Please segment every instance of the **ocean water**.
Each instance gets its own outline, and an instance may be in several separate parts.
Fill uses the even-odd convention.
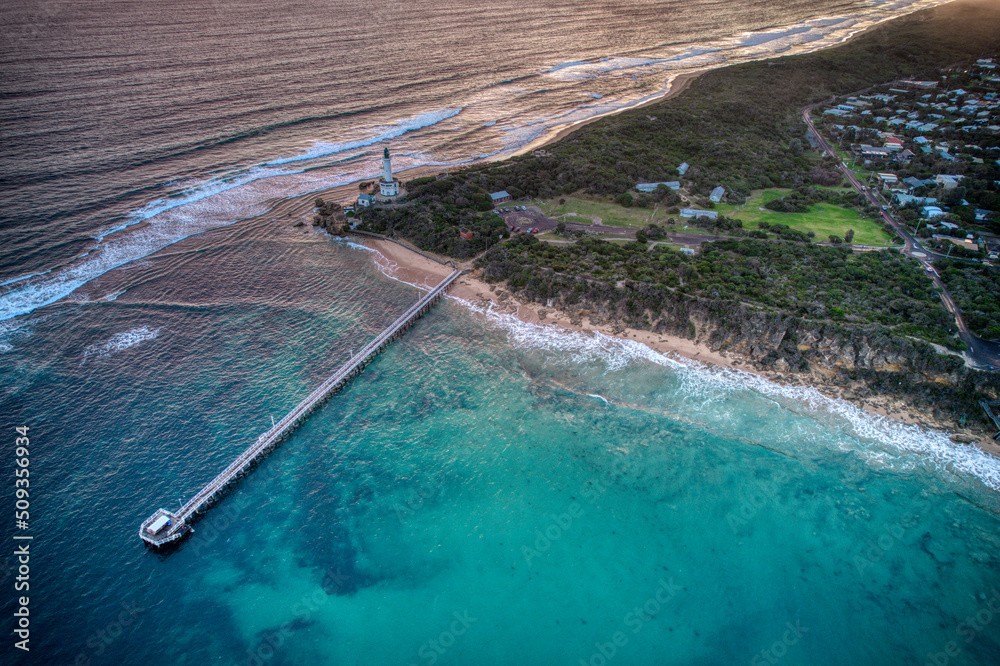
[[[597,3],[502,0],[484,6],[450,0],[412,7],[387,0],[362,2],[211,0],[87,2],[83,0],[30,0],[0,5],[0,137],[0,321],[27,314],[66,297],[97,276],[170,246],[179,239],[268,211],[270,200],[376,176],[383,147],[392,149],[395,168],[466,163],[508,155],[554,129],[661,95],[679,73],[832,45],[879,21],[943,0],[842,0],[820,3],[807,1],[623,0]]]
[[[138,526],[154,509],[181,504],[418,296],[420,290],[381,273],[364,248],[263,216],[274,199],[372,175],[381,146],[389,144],[402,165],[453,163],[511,152],[550,128],[659,93],[679,70],[828,45],[854,30],[923,3],[602,3],[597,9],[564,2],[541,10],[511,2],[481,8],[442,2],[418,10],[389,3],[97,3],[50,1],[4,7],[0,221],[0,410],[11,447],[16,426],[27,425],[31,442],[31,652],[13,649],[15,557],[0,558],[6,663],[71,664],[815,664],[993,664],[1000,656],[1000,462],[934,433],[873,417],[807,389],[784,389],[754,377],[667,358],[628,341],[554,332],[449,298],[439,304],[212,508],[176,552],[153,554],[138,539]],[[5,516],[15,511],[12,483],[0,496]]]
[[[988,608],[1000,587],[1000,464],[937,435],[862,414],[851,406],[660,355],[629,341],[553,332],[447,298],[314,416],[203,518],[178,550],[162,556],[144,548],[137,525],[156,508],[183,502],[356,349],[418,297],[418,289],[380,274],[368,251],[315,232],[260,223],[222,228],[176,243],[171,250],[108,274],[19,328],[0,368],[6,425],[28,424],[32,445],[32,652],[8,657],[19,663],[336,664],[766,664],[769,656],[789,664],[922,664],[954,641],[961,651],[946,663],[993,664],[1000,651],[1000,619]],[[4,588],[16,574],[7,558]],[[12,595],[4,595],[5,615],[12,617]]]

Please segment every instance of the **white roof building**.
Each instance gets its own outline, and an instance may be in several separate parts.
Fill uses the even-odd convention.
[[[700,218],[717,219],[718,215],[717,211],[709,211],[697,209],[681,209],[680,213],[680,217],[685,218]]]
[[[640,183],[636,184],[636,189],[641,192],[645,192],[649,193],[657,191],[659,185],[664,185],[670,189],[676,191],[680,189],[680,181],[660,181],[662,182]]]

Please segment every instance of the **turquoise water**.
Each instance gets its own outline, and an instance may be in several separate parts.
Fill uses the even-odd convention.
[[[547,331],[447,299],[314,416],[203,519],[180,549],[164,557],[143,548],[137,525],[156,508],[184,501],[349,355],[419,296],[416,289],[380,274],[367,252],[305,231],[262,223],[209,232],[92,283],[75,298],[40,310],[3,335],[3,413],[32,427],[34,648],[24,663],[333,664],[989,664],[1000,651],[1000,569],[998,465],[937,435],[874,418],[805,390],[786,390],[752,377],[669,360],[634,343]]]

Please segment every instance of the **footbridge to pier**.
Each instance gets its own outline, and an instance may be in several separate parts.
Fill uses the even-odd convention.
[[[365,368],[371,360],[402,334],[439,299],[464,271],[455,269],[448,277],[421,298],[389,326],[358,352],[279,421],[258,437],[256,441],[189,500],[176,513],[160,508],[142,523],[139,532],[143,541],[155,548],[165,546],[180,539],[192,530],[190,522],[194,516],[209,507],[231,483],[249,471],[251,467],[286,437],[318,406]]]

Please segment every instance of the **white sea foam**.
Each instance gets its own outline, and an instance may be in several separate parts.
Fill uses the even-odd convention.
[[[199,187],[192,184],[187,195],[175,199],[152,202],[132,214],[141,223],[119,232],[102,236],[95,247],[83,253],[73,261],[55,271],[15,282],[0,298],[0,321],[22,315],[65,298],[91,280],[114,269],[152,254],[187,237],[258,215],[267,210],[267,201],[277,197],[290,197],[357,180],[357,173],[346,173],[333,177],[315,172],[291,172],[268,169],[256,169],[233,180],[208,180]]]
[[[811,432],[769,433],[769,437],[783,441],[784,445],[793,447],[806,440],[859,456],[872,466],[899,471],[930,467],[942,478],[974,477],[993,490],[1000,491],[1000,461],[976,448],[952,443],[946,434],[871,414],[848,402],[828,397],[812,387],[782,386],[753,373],[705,365],[696,361],[664,355],[636,341],[621,339],[596,332],[589,334],[526,323],[511,315],[499,313],[492,306],[484,307],[460,301],[493,325],[505,331],[514,347],[520,349],[542,349],[573,364],[602,362],[609,374],[634,363],[651,363],[673,369],[681,384],[679,393],[701,410],[689,410],[689,416],[710,422],[724,417],[721,402],[751,393],[769,400],[782,409],[821,421],[824,428],[810,427]]]
[[[160,329],[150,329],[146,327],[139,327],[127,331],[119,332],[106,341],[88,346],[83,352],[84,360],[91,356],[106,357],[118,352],[128,349],[149,340],[156,339]]]
[[[563,81],[582,81],[607,76],[641,76],[653,73],[710,67],[786,53],[793,49],[797,52],[809,51],[843,42],[858,32],[884,21],[906,13],[943,4],[950,0],[891,0],[887,2],[871,2],[848,15],[809,20],[799,24],[745,33],[711,42],[697,48],[689,48],[677,53],[665,53],[660,57],[635,57],[613,56],[591,61],[573,61],[560,63],[543,71],[544,75]]]
[[[376,127],[359,133],[372,135],[354,141],[334,143],[322,142],[316,142],[313,147],[301,154],[293,157],[281,158],[267,162],[267,166],[280,165],[300,161],[307,161],[340,153],[349,150],[365,147],[404,135],[409,132],[435,125],[443,121],[461,114],[462,108],[447,108],[422,113],[389,126]]]

